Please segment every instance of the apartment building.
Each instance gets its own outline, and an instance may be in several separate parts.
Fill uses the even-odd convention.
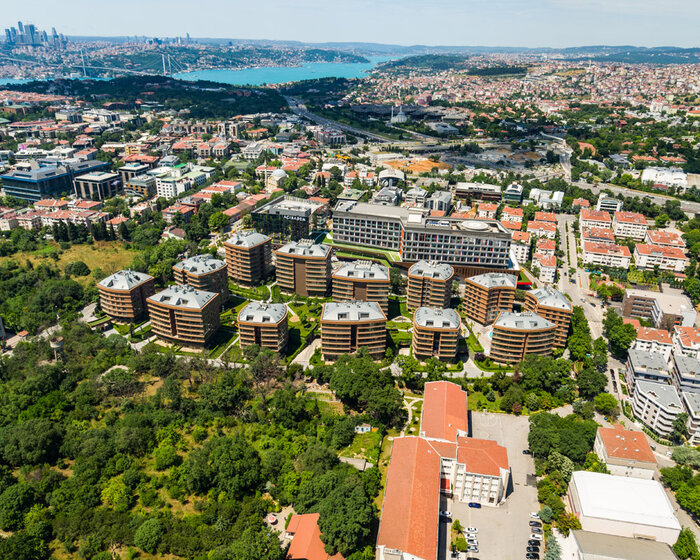
[[[147,301],[153,334],[165,342],[192,347],[201,347],[208,343],[216,333],[220,325],[220,303],[218,293],[197,290],[189,286],[174,285],[148,298]]]
[[[483,325],[491,324],[497,318],[501,312],[512,312],[517,282],[517,278],[511,274],[497,273],[486,273],[466,279],[463,300],[463,311],[469,320],[475,321]]]
[[[226,262],[215,258],[208,254],[202,254],[190,257],[174,265],[173,268],[175,281],[180,285],[184,286],[187,285],[199,290],[218,293],[220,297],[220,304],[223,305],[229,300],[229,288]]]
[[[658,266],[660,270],[665,270],[679,273],[685,271],[690,262],[682,249],[675,247],[644,244],[636,244],[634,252],[634,257],[636,268],[643,270],[653,270]]]
[[[131,177],[126,181],[124,183],[124,191],[126,195],[135,196],[139,196],[149,198],[153,196],[157,193],[156,181],[156,177],[144,173]]]
[[[688,415],[688,422],[687,424],[689,432],[688,444],[692,446],[696,446],[700,445],[700,392],[696,391],[682,391],[680,396],[684,406],[685,410]]]
[[[539,238],[536,243],[536,253],[543,255],[548,255],[555,256],[556,252],[556,244],[553,240],[546,238]]]
[[[413,355],[419,358],[435,357],[440,360],[450,361],[456,358],[461,320],[459,314],[453,309],[421,307],[414,312],[413,321],[412,345]]]
[[[386,317],[381,308],[376,302],[332,302],[324,304],[321,316],[321,346],[322,354],[325,360],[336,360],[341,354],[351,354],[364,347],[374,359],[380,359],[384,356],[386,349]]]
[[[668,363],[662,355],[635,349],[629,349],[625,372],[625,378],[629,390],[640,380],[652,381],[660,383],[669,383],[671,380],[671,371]]]
[[[700,392],[700,362],[698,359],[680,354],[677,354],[672,356],[671,365],[672,384],[680,391],[691,391]]]
[[[524,214],[522,208],[505,207],[502,211],[500,218],[502,222],[510,222],[520,224],[522,223]]]
[[[554,345],[556,330],[556,325],[534,313],[527,311],[522,313],[504,312],[498,316],[493,326],[490,356],[492,360],[502,363],[519,363],[527,354],[551,355]]]
[[[622,309],[623,317],[641,318],[648,319],[658,328],[671,329],[675,326],[694,326],[697,314],[693,305],[689,298],[680,290],[667,289],[663,292],[655,292],[638,289],[627,289],[623,300]]]
[[[596,434],[593,451],[606,465],[610,474],[652,480],[657,466],[656,459],[644,433],[639,431],[628,430],[618,423],[612,427],[599,427]]]
[[[629,238],[640,241],[644,239],[648,230],[648,226],[646,218],[640,213],[622,211],[614,212],[613,223],[613,232],[616,237]]]
[[[238,325],[241,347],[256,345],[280,354],[284,353],[288,340],[288,309],[286,305],[281,303],[263,303],[252,301],[241,309],[238,315]]]
[[[685,242],[679,233],[675,231],[665,230],[648,230],[645,237],[644,242],[651,245],[666,247],[674,247],[683,250],[686,248]]]
[[[332,273],[332,287],[333,301],[339,302],[344,301],[373,301],[379,304],[384,314],[388,316],[388,297],[390,285],[389,268],[373,261],[357,261],[341,263]]]
[[[539,274],[538,278],[542,283],[551,284],[555,282],[557,266],[556,265],[556,258],[554,255],[535,253],[533,256],[533,266],[537,266],[539,269]]]
[[[556,224],[549,222],[536,221],[530,220],[527,225],[526,231],[535,237],[544,237],[550,239],[555,239],[557,229]]]
[[[582,259],[584,264],[590,264],[613,267],[624,268],[629,268],[631,261],[631,254],[628,247],[602,242],[596,242],[582,241]]]
[[[91,200],[102,200],[113,197],[121,192],[122,182],[119,175],[116,173],[97,171],[99,172],[88,173],[75,177],[74,182],[74,192],[77,198]]]
[[[637,337],[632,347],[633,349],[660,355],[667,363],[670,359],[673,346],[671,337],[668,331],[662,329],[658,329],[645,327],[640,327],[637,331]]]
[[[615,243],[615,238],[611,229],[603,228],[581,228],[581,243],[592,243],[614,245]]]
[[[582,208],[579,215],[579,229],[591,229],[595,228],[602,229],[612,229],[612,220],[610,215],[607,211],[591,210],[586,208]]]
[[[526,263],[529,259],[531,246],[530,241],[531,237],[530,233],[521,231],[513,231],[512,234],[511,250],[513,255],[518,263]]]
[[[110,317],[118,321],[132,322],[144,316],[147,311],[146,299],[155,293],[154,278],[147,274],[129,270],[122,270],[105,278],[97,283],[100,300],[100,308]]]
[[[228,276],[236,284],[251,286],[262,284],[265,279],[270,273],[272,268],[271,260],[271,239],[267,236],[252,230],[234,233],[224,244]]]
[[[277,282],[282,292],[289,294],[295,293],[306,297],[324,297],[329,293],[331,274],[331,260],[332,250],[329,245],[315,243],[311,240],[306,239],[299,241],[292,241],[275,251]]]
[[[546,286],[538,289],[531,290],[526,293],[524,307],[526,311],[534,313],[554,324],[556,328],[554,342],[554,346],[562,348],[566,346],[573,308],[569,299],[562,293],[550,286]]]
[[[672,341],[673,339],[673,351],[676,355],[680,354],[698,359],[700,360],[700,329],[690,326],[675,326],[673,332]]]
[[[407,296],[407,307],[410,311],[422,307],[430,307],[445,308],[449,307],[451,299],[454,274],[454,268],[448,264],[429,262],[421,260],[410,267],[408,271]]]
[[[651,381],[639,380],[635,383],[632,393],[632,408],[634,415],[650,429],[658,435],[664,437],[670,436],[673,431],[673,422],[685,410],[677,390],[673,385]]]
[[[498,208],[498,205],[491,203],[483,202],[478,205],[477,217],[480,219],[495,219]]]

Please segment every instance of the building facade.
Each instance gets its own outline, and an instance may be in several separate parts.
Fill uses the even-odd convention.
[[[384,356],[386,349],[386,317],[376,302],[333,302],[324,304],[321,319],[321,348],[324,359],[333,361],[343,354],[351,354],[362,348],[366,348],[370,356],[375,359],[380,359]]]
[[[465,279],[465,288],[463,300],[463,310],[468,319],[475,321],[483,325],[491,324],[501,312],[510,312],[513,308],[517,280],[514,275],[502,273],[487,273]]]
[[[611,474],[619,476],[627,476],[652,480],[657,467],[656,459],[644,433],[639,431],[628,430],[618,424],[610,428],[601,426],[597,431],[593,451],[606,465]]]
[[[491,347],[489,356],[494,361],[501,363],[517,363],[523,360],[525,356],[530,354],[543,355],[551,355],[554,345],[556,329],[555,324],[550,322],[536,314],[531,312],[516,313],[508,312],[502,312],[493,325]]]
[[[536,314],[555,325],[556,329],[554,343],[555,347],[565,347],[567,340],[573,308],[569,299],[563,294],[550,286],[532,290],[526,293],[525,302],[524,306],[525,310]]]
[[[448,264],[423,261],[419,261],[409,268],[408,272],[407,295],[407,307],[410,311],[421,307],[431,307],[446,308],[450,306],[454,273],[454,268]]]
[[[450,361],[455,359],[457,354],[459,334],[461,322],[459,314],[453,309],[441,309],[421,307],[414,312],[413,321],[412,346],[413,355],[419,358],[435,357],[440,360]]]
[[[119,321],[132,322],[144,316],[147,311],[146,299],[155,293],[155,283],[153,277],[144,273],[128,270],[122,270],[103,279],[97,285],[100,298],[100,307],[111,318]]]
[[[77,198],[91,200],[102,200],[113,197],[120,193],[122,189],[122,183],[120,177],[117,173],[105,172],[95,172],[81,175],[74,179],[74,191]]]
[[[297,294],[308,297],[325,297],[329,291],[331,275],[331,260],[332,250],[329,245],[321,244],[316,244],[311,240],[305,239],[300,241],[292,241],[275,251],[277,283],[283,293],[290,294]]]
[[[208,254],[203,254],[188,258],[174,265],[173,268],[175,280],[179,285],[183,286],[187,285],[199,290],[218,293],[220,297],[220,302],[223,306],[229,299],[229,290],[227,268],[226,262],[215,258]]]
[[[246,286],[260,285],[270,273],[272,268],[272,258],[271,239],[267,236],[252,230],[233,234],[224,244],[228,276],[234,283]]]
[[[238,317],[238,324],[240,339],[240,344],[242,348],[254,345],[268,349],[280,354],[284,353],[288,340],[288,309],[285,304],[263,303],[252,301],[240,310]]]
[[[385,315],[388,315],[388,297],[390,285],[389,270],[386,266],[370,261],[354,261],[342,264],[332,272],[332,285],[333,301],[339,302],[344,301],[372,301],[378,303]]]

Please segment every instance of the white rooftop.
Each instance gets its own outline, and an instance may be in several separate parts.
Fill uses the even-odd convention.
[[[251,247],[258,245],[270,239],[268,236],[252,230],[235,233],[225,243],[232,246]]]
[[[590,517],[680,530],[681,527],[673,512],[673,507],[662,487],[657,481],[584,471],[574,471],[570,484],[574,486],[579,498],[582,516]]]
[[[494,324],[494,327],[500,327],[515,330],[539,330],[554,327],[554,324],[535,313],[531,312],[524,312],[520,313],[514,312],[507,312],[503,311],[498,317]]]
[[[331,302],[323,304],[322,321],[342,321],[349,322],[375,320],[386,319],[378,303],[374,302],[364,302],[355,301],[351,302]]]
[[[207,291],[197,290],[189,286],[185,286],[173,285],[158,293],[148,298],[149,301],[160,303],[172,306],[190,309],[203,309],[217,294]]]
[[[499,273],[486,273],[471,277],[470,276],[469,280],[484,287],[488,288],[503,287],[516,288],[517,282],[517,277],[511,274]]]
[[[142,283],[153,278],[153,277],[145,273],[129,270],[121,270],[105,278],[98,283],[99,286],[114,290],[129,290]]]
[[[530,291],[529,294],[536,298],[539,304],[540,305],[552,308],[567,310],[572,310],[572,305],[569,299],[562,293],[550,286],[546,286]]]
[[[223,261],[215,258],[208,254],[202,254],[190,257],[174,265],[174,268],[178,270],[185,270],[195,275],[200,275],[207,274],[226,267],[226,263]]]
[[[367,280],[381,280],[379,281],[389,280],[389,269],[384,265],[371,261],[360,260],[356,261],[343,263],[334,271],[333,276],[335,277]]]
[[[417,276],[434,279],[447,280],[453,276],[454,270],[451,265],[444,263],[438,263],[422,260],[417,262],[409,268],[408,275]]]
[[[457,329],[461,323],[460,315],[453,309],[449,308],[444,309],[440,308],[419,307],[414,314],[414,320],[416,324],[422,327],[452,329]]]
[[[238,322],[265,323],[275,324],[280,322],[288,313],[286,305],[281,303],[263,303],[252,301],[240,310],[238,317]]]
[[[311,240],[305,239],[303,240],[290,242],[278,249],[276,252],[287,255],[292,255],[317,258],[326,258],[329,254],[331,250],[331,246],[324,244],[316,244]]]

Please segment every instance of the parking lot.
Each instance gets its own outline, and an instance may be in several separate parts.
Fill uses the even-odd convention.
[[[474,412],[472,416],[472,437],[495,440],[506,447],[511,469],[511,492],[503,505],[496,507],[469,508],[466,503],[454,502],[450,499],[444,499],[441,508],[451,511],[453,520],[458,519],[463,527],[477,527],[479,552],[467,554],[468,558],[508,560],[524,560],[528,538],[530,534],[529,513],[539,509],[534,473],[534,462],[530,456],[521,452],[528,447],[527,440],[529,427],[527,417],[518,417],[511,415]],[[442,524],[440,534],[445,558],[450,558],[449,543],[449,524]]]

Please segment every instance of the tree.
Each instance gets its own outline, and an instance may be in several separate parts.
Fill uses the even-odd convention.
[[[553,451],[549,456],[547,460],[547,467],[548,471],[556,471],[561,474],[565,481],[569,481],[574,470],[574,463],[567,457],[556,451]]]
[[[687,423],[689,418],[687,413],[683,412],[678,415],[672,422],[672,429],[671,440],[675,443],[680,443],[686,440],[689,436],[689,431]]]
[[[597,411],[606,416],[611,416],[615,417],[619,414],[618,401],[614,396],[608,393],[601,393],[594,398],[594,404]]]
[[[557,517],[557,526],[559,530],[564,536],[568,536],[571,530],[576,530],[581,529],[581,524],[579,520],[574,513],[568,513],[564,512]]]
[[[577,377],[577,383],[580,396],[589,400],[604,391],[607,384],[607,375],[598,370],[588,367],[584,367]]]
[[[34,465],[42,463],[53,463],[58,455],[58,451],[61,444],[62,436],[55,423],[47,418],[32,418],[8,428],[4,428],[0,435],[0,441],[2,456],[7,463],[13,466]]]
[[[610,345],[610,348],[614,356],[620,359],[626,359],[627,351],[638,335],[633,325],[624,322],[620,316],[610,307],[606,312],[603,323],[604,327],[604,333]]]
[[[337,552],[346,557],[351,553],[362,548],[364,544],[369,544],[368,540],[371,534],[371,528],[374,517],[374,508],[362,485],[358,483],[353,483],[351,478],[347,483],[332,490],[327,499],[322,502],[320,509],[319,527],[328,553],[333,555]]]
[[[546,545],[546,549],[544,557],[544,560],[561,560],[561,548],[555,536],[551,535],[547,538]]]
[[[208,222],[209,228],[213,231],[219,231],[226,227],[229,223],[229,218],[222,212],[214,212],[209,218]]]
[[[284,560],[285,556],[283,549],[280,546],[278,536],[271,531],[266,527],[259,529],[255,527],[249,527],[243,533],[230,547],[231,554],[230,560]]]
[[[153,518],[145,521],[139,526],[134,535],[134,544],[146,552],[151,554],[155,553],[160,542],[165,532],[165,528],[162,522],[159,519]]]
[[[30,509],[35,501],[35,492],[28,484],[16,484],[6,489],[0,496],[0,529],[11,531],[18,530],[23,526],[24,516]]]
[[[553,518],[553,512],[551,507],[546,505],[541,508],[538,514],[539,518],[545,523],[551,523],[551,522]]]
[[[609,474],[606,464],[600,459],[596,453],[590,452],[592,453],[588,453],[584,462],[583,469],[590,472],[595,472]]]
[[[696,560],[700,559],[700,555],[693,531],[685,527],[681,531],[676,542],[673,546],[673,550],[680,560],[685,560],[687,559]]]

